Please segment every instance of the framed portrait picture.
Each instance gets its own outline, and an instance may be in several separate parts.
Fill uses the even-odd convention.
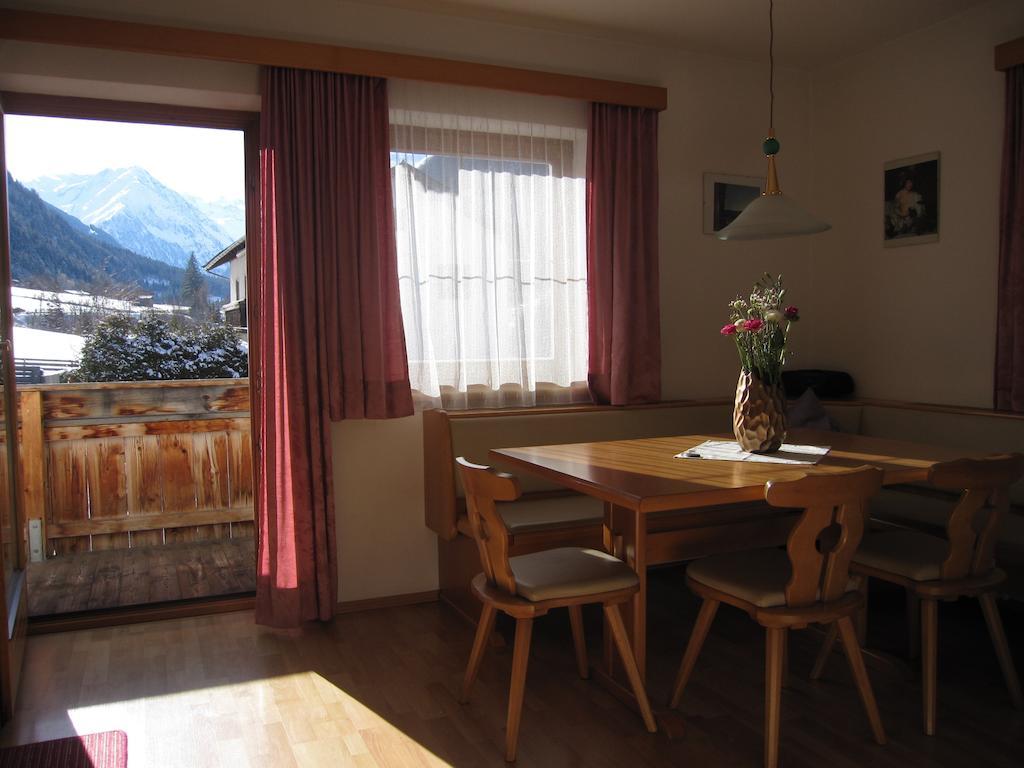
[[[714,234],[731,223],[747,205],[760,195],[762,179],[758,177],[739,176],[706,172],[703,176],[704,183],[703,202],[703,233]]]
[[[884,222],[883,229],[884,245],[890,247],[934,242],[939,239],[939,222],[940,202],[939,198],[940,156],[938,152],[887,162],[884,166]]]

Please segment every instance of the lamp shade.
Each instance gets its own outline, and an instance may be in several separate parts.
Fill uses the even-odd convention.
[[[751,240],[779,238],[819,233],[830,229],[831,225],[815,217],[806,211],[795,202],[781,193],[763,194],[751,202],[729,225],[718,232],[717,237],[723,240]]]

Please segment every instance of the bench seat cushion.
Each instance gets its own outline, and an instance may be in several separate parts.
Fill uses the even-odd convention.
[[[594,594],[635,587],[640,583],[635,572],[619,559],[600,551],[574,547],[562,547],[510,558],[509,562],[515,579],[517,594],[532,602]]]
[[[873,498],[870,504],[870,513],[873,518],[900,525],[925,526],[944,532],[957,500],[954,494],[946,495],[927,488],[923,493],[914,491],[911,485],[908,490],[884,489]],[[1018,509],[1012,509],[1003,517],[999,530],[998,551],[1024,552],[1024,517]]]
[[[872,534],[864,538],[853,559],[854,563],[895,574],[916,581],[928,581],[940,579],[941,566],[948,553],[948,543],[945,539],[915,531],[899,530]]]
[[[552,529],[560,529],[601,524],[603,520],[603,501],[582,494],[547,498],[522,500],[505,503],[498,503],[497,507],[511,535],[515,535]]]
[[[785,590],[791,576],[791,567],[786,550],[776,548],[739,552],[708,557],[696,561],[687,567],[687,576],[692,580],[762,608],[778,607],[786,605]],[[847,588],[852,591],[856,586],[852,579]]]

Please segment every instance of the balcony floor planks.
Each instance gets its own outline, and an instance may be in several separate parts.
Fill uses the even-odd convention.
[[[30,563],[28,570],[29,615],[40,616],[251,592],[255,589],[255,555],[252,537],[171,544],[162,546],[74,553],[51,558],[42,563]]]

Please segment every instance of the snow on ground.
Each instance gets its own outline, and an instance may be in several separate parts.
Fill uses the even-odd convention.
[[[188,306],[165,304],[156,304],[149,306],[126,300],[94,295],[79,291],[71,291],[55,292],[17,286],[11,286],[12,309],[16,312],[44,313],[51,309],[56,301],[67,311],[72,309],[97,310],[135,314],[148,312],[169,313],[184,313],[189,311]]]
[[[15,360],[31,360],[64,361],[71,363],[73,368],[80,356],[84,340],[82,336],[30,328],[15,326],[13,338]]]

